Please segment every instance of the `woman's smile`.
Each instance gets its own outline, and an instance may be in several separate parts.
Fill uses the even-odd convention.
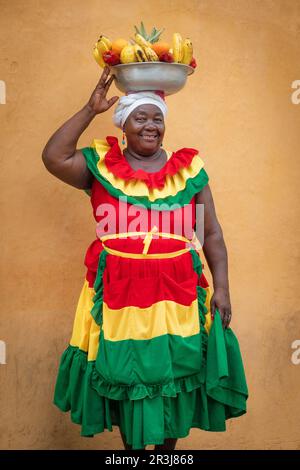
[[[153,142],[158,139],[158,134],[140,134],[140,137],[144,140],[148,142]]]

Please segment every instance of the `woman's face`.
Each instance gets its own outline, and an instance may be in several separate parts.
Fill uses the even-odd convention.
[[[127,147],[136,153],[142,155],[152,155],[159,149],[164,137],[165,130],[164,117],[162,111],[156,106],[152,104],[142,104],[133,111],[128,117],[125,123],[124,130],[126,134],[127,142]]]

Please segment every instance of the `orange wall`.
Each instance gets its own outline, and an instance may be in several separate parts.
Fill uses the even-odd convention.
[[[99,70],[91,54],[91,47],[101,32],[112,38],[129,35],[142,18],[150,26],[165,27],[165,40],[176,30],[193,39],[199,66],[182,92],[169,98],[169,113],[165,146],[170,149],[186,146],[198,147],[205,161],[218,213],[229,252],[231,294],[233,310],[232,328],[238,336],[245,364],[250,392],[249,414],[229,423],[227,433],[206,433],[196,429],[178,444],[178,449],[276,449],[300,448],[300,367],[291,363],[291,342],[300,338],[298,221],[299,179],[300,106],[291,102],[292,82],[300,78],[300,0],[190,0],[138,1],[56,0],[0,1],[0,78],[7,86],[6,104],[0,104],[2,263],[2,280],[0,338],[7,346],[7,365],[0,365],[0,447],[12,449],[120,449],[122,444],[117,430],[89,439],[80,438],[78,427],[51,404],[58,361],[70,337],[75,309],[85,273],[83,262],[86,248],[94,238],[95,229],[88,197],[84,193],[61,182],[46,171],[41,160],[41,152],[51,133],[86,102],[98,79]],[[111,126],[111,109],[107,114],[97,117],[80,139],[80,146],[89,145],[92,138],[114,133],[120,137],[122,133]]]

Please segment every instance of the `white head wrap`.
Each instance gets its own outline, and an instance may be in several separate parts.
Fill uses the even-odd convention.
[[[113,121],[116,127],[123,129],[123,127],[127,118],[134,109],[143,104],[152,104],[157,106],[162,112],[165,118],[167,111],[167,106],[165,102],[159,95],[154,92],[147,91],[141,92],[131,93],[127,95],[123,96],[119,99],[117,107],[115,109],[113,117]]]

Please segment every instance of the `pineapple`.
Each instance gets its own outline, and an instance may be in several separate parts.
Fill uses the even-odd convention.
[[[136,33],[136,34],[140,36],[150,45],[159,41],[160,36],[164,30],[165,29],[159,30],[157,30],[154,26],[150,34],[147,34],[147,33],[144,25],[142,21],[139,29],[137,26],[134,26]]]

